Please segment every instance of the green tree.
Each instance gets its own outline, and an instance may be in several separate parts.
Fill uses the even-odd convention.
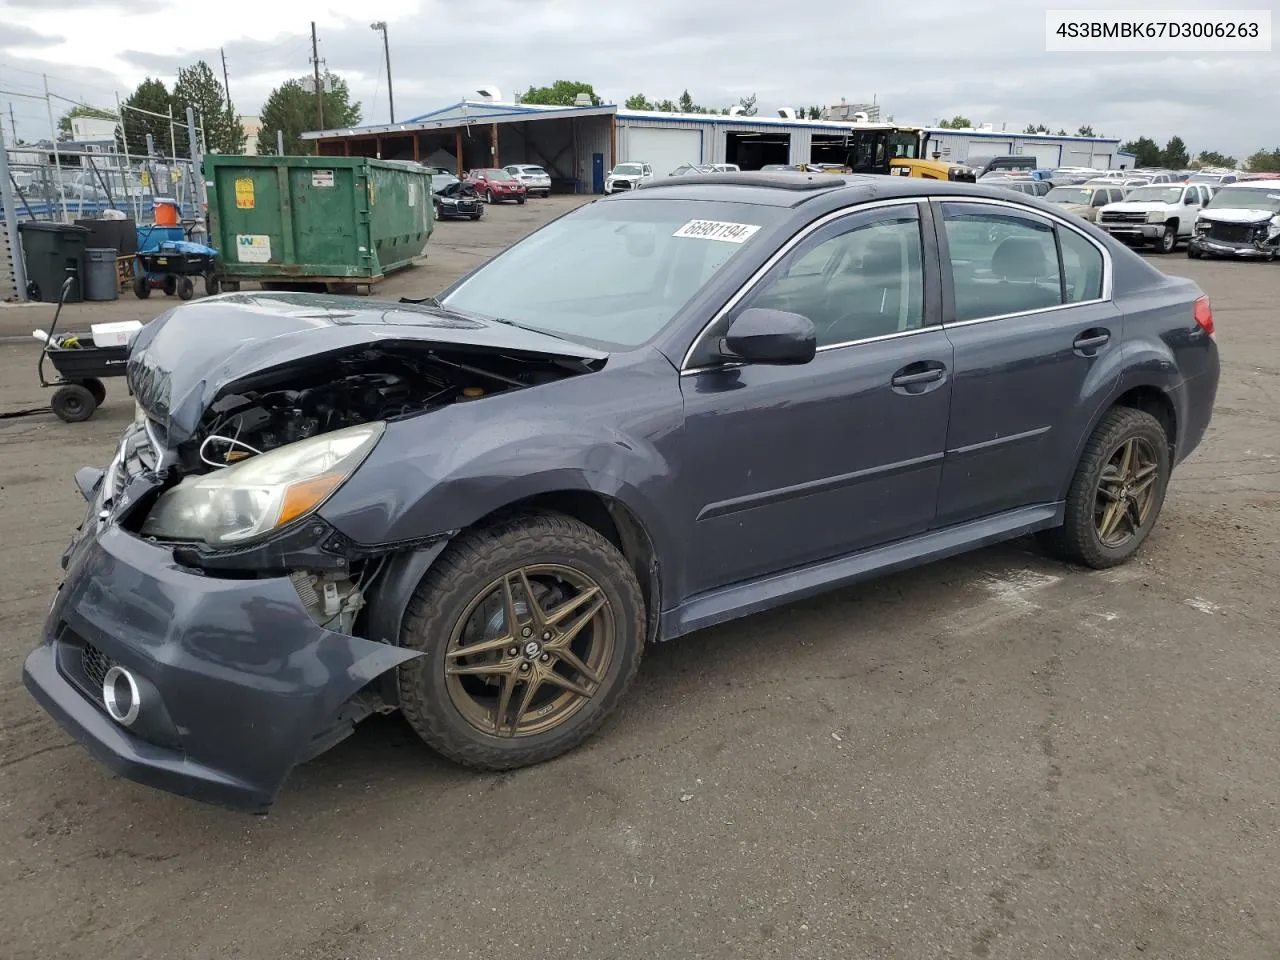
[[[1157,167],[1162,165],[1163,161],[1162,151],[1156,142],[1148,137],[1143,136],[1136,139],[1122,144],[1120,148],[1121,152],[1133,154],[1135,158],[1135,165],[1139,167]]]
[[[693,113],[696,106],[688,90],[686,88],[677,100],[678,111],[684,113]]]
[[[1093,138],[1098,136],[1090,125],[1081,125],[1077,131],[1076,136],[1080,137]]]
[[[1248,170],[1255,172],[1280,172],[1280,147],[1268,152],[1262,148],[1248,158]]]
[[[189,107],[195,111],[197,126],[204,125],[204,151],[238,155],[244,149],[245,132],[228,103],[226,91],[207,63],[201,60],[192,66],[179,70],[172,94],[175,115],[180,124],[177,146],[181,157],[189,154],[185,124],[185,111]]]
[[[1065,128],[1060,127],[1055,134],[1055,136],[1069,136],[1069,135]]]
[[[78,105],[73,107],[59,118],[57,124],[60,140],[70,139],[72,134],[72,119],[80,117],[87,117],[114,121],[118,119],[116,113],[86,105]]]
[[[309,88],[314,87],[312,78],[288,80],[271,91],[261,111],[258,149],[261,154],[274,155],[276,151],[277,131],[283,132],[285,155],[305,155],[315,152],[301,137],[302,132],[317,129],[316,96]],[[349,86],[345,80],[327,70],[322,81],[325,91],[322,95],[325,128],[349,127],[358,124],[361,118],[360,103],[350,103]]]
[[[1042,124],[1029,124],[1023,131],[1024,134],[1050,134],[1050,128]]]
[[[754,116],[757,112],[757,98],[754,93],[749,96],[740,98],[739,105],[743,108],[742,115],[749,116]]]
[[[655,109],[654,104],[649,101],[643,93],[637,93],[627,98],[624,104],[625,108],[631,110],[640,110],[651,111]]]
[[[1219,167],[1234,168],[1236,165],[1236,158],[1214,151],[1202,151],[1198,155],[1197,160],[1198,166],[1209,167]]]
[[[1181,169],[1187,167],[1190,161],[1189,155],[1184,142],[1180,137],[1172,136],[1161,153],[1161,165],[1175,169]]]
[[[938,127],[944,129],[970,129],[973,125],[970,119],[961,115],[957,115],[949,120],[939,120]]]
[[[822,109],[817,106],[810,106],[804,115],[809,119],[814,120],[818,120],[822,119]]]
[[[593,105],[599,105],[604,102],[595,92],[591,84],[576,81],[558,80],[546,87],[530,87],[521,98],[522,102],[531,104],[546,105],[573,106],[578,93],[589,93]]]
[[[155,150],[161,155],[167,156],[171,153],[169,124],[167,114],[172,102],[170,93],[162,80],[146,77],[123,103],[122,110],[124,133],[122,148],[132,155],[144,155],[146,151],[146,134],[152,134]]]

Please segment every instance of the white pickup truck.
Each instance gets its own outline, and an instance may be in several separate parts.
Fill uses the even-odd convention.
[[[1203,184],[1175,183],[1149,185],[1132,189],[1123,201],[1105,205],[1099,213],[1098,226],[1124,242],[1137,246],[1155,244],[1161,253],[1173,253],[1179,242],[1192,238],[1199,211],[1213,197],[1212,187]]]

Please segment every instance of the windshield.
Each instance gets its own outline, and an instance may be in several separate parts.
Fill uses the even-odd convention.
[[[500,169],[485,169],[478,172],[486,179],[497,181],[510,180],[514,179],[511,175],[504,170]]]
[[[889,147],[890,158],[920,159],[920,140],[917,134],[900,131],[890,134],[888,139]]]
[[[1217,191],[1205,209],[1248,209],[1265,210],[1275,213],[1280,213],[1280,182],[1274,189],[1240,188],[1226,187]]]
[[[517,167],[517,171],[527,174],[537,175],[544,174],[545,170],[539,166],[529,165]]]
[[[1050,202],[1069,204],[1089,204],[1092,199],[1093,190],[1079,187],[1055,187],[1046,194],[1045,199]]]
[[[746,204],[656,199],[629,199],[625,202],[589,204],[551,222],[494,258],[440,299],[444,308],[485,318],[506,320],[527,327],[608,348],[637,346],[655,337],[724,266],[758,242],[772,223],[785,214],[785,209]]]
[[[1180,186],[1157,186],[1149,185],[1135,188],[1127,194],[1126,201],[1142,202],[1179,203],[1184,189]]]
[[[618,165],[613,169],[612,173],[616,175],[639,175],[643,172],[640,164],[624,163]]]

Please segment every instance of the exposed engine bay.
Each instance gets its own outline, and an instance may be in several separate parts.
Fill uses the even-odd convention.
[[[399,347],[365,349],[353,354],[316,359],[305,365],[276,370],[221,397],[206,410],[196,437],[181,450],[184,474],[224,467],[247,458],[313,436],[372,421],[398,419],[454,403],[471,401],[494,394],[557,380],[588,370],[581,362],[546,357],[526,358],[488,353],[454,352]]]

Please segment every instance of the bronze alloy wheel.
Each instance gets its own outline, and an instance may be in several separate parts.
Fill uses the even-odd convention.
[[[491,736],[528,737],[558,728],[576,714],[599,692],[615,653],[616,619],[604,591],[591,577],[571,567],[555,564],[524,565],[484,586],[466,608],[451,635],[444,656],[446,688],[454,708],[474,729]]]
[[[1097,486],[1094,507],[1095,527],[1099,541],[1106,547],[1112,549],[1122,547],[1143,529],[1155,500],[1160,467],[1160,461],[1151,442],[1142,436],[1131,436],[1118,446],[1102,470]]]

